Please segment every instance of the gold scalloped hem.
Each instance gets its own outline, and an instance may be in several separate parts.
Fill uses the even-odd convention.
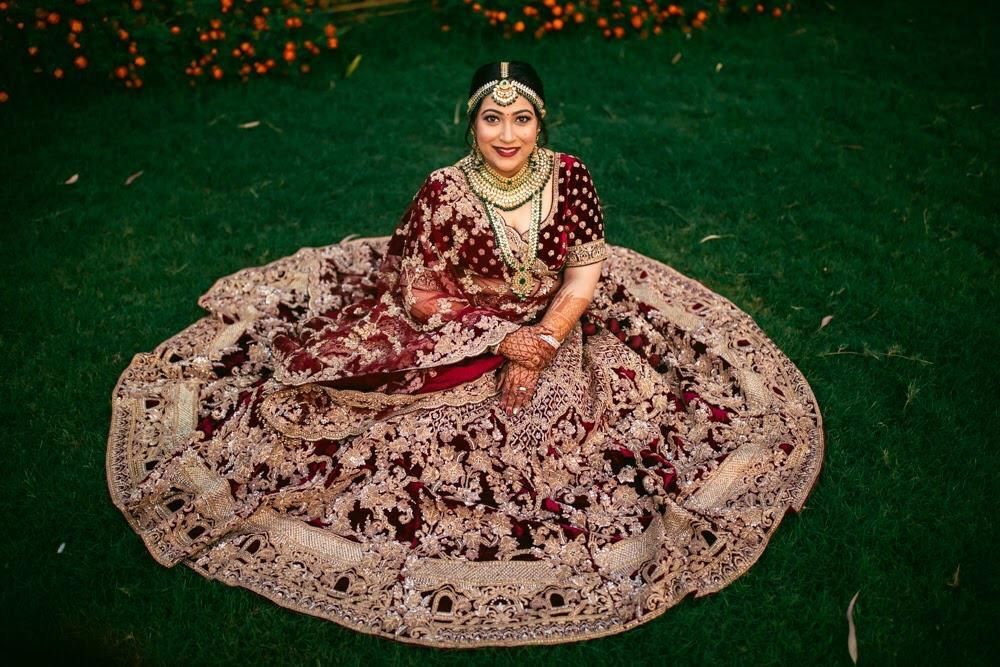
[[[576,538],[564,539],[563,550],[540,560],[473,560],[427,556],[391,539],[360,541],[305,523],[292,512],[303,497],[321,505],[336,498],[346,485],[277,493],[255,506],[232,497],[227,481],[205,462],[223,459],[220,448],[235,446],[250,462],[278,465],[297,443],[317,437],[340,438],[344,416],[332,410],[306,432],[285,420],[289,412],[264,417],[268,406],[289,390],[270,380],[261,386],[253,375],[218,376],[218,366],[266,317],[272,302],[252,302],[278,293],[285,303],[309,303],[309,275],[321,257],[364,266],[382,239],[361,239],[299,253],[221,281],[199,302],[225,304],[229,310],[199,320],[148,354],[137,354],[116,383],[105,468],[111,498],[158,562],[168,567],[181,562],[207,578],[246,588],[288,609],[320,617],[361,632],[412,644],[457,648],[551,644],[615,635],[654,619],[686,597],[713,594],[744,574],[760,557],[788,510],[800,511],[819,475],[824,449],[822,418],[811,388],[795,366],[746,315],[726,299],[668,267],[632,251],[610,245],[603,283],[589,314],[593,321],[628,320],[659,349],[672,349],[670,364],[702,397],[734,415],[728,433],[735,444],[697,475],[690,475],[674,496],[662,498],[659,513],[643,531],[584,549]],[[602,383],[618,377],[608,370],[634,364],[634,385],[653,398],[665,391],[664,377],[606,332],[591,336],[585,347],[579,326],[561,349],[552,381],[540,383],[543,402],[566,404],[566,368],[588,366]],[[399,419],[421,424],[427,411],[474,410],[489,392],[482,382],[469,384],[470,400],[456,407],[446,392],[423,408],[399,398]],[[198,420],[229,411],[230,438],[204,438]],[[690,416],[689,442],[696,443],[712,425],[705,411],[694,411]],[[254,426],[238,397],[259,394],[262,419]],[[267,355],[251,348],[249,364],[267,367]],[[585,440],[588,447],[598,447],[605,433],[593,432]],[[636,317],[635,303],[645,304],[643,319]]]

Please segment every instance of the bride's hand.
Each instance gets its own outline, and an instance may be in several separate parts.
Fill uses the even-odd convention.
[[[530,402],[542,371],[532,369],[514,362],[508,362],[501,373],[500,382],[500,405],[508,415],[514,414]]]
[[[507,335],[497,348],[497,352],[512,361],[532,370],[539,371],[548,365],[555,356],[557,348],[539,337],[543,334],[552,334],[546,328],[537,325],[523,327]]]

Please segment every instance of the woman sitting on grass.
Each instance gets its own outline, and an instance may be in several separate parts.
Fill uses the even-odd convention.
[[[459,647],[559,642],[614,634],[651,619],[687,595],[713,593],[746,571],[758,558],[787,509],[800,509],[820,470],[824,441],[818,407],[803,376],[745,314],[721,296],[648,257],[605,243],[604,212],[590,172],[581,157],[547,148],[545,92],[535,69],[523,62],[499,62],[478,68],[468,89],[469,155],[428,175],[390,238],[365,238],[311,250],[221,279],[199,302],[212,314],[147,354],[137,355],[117,386],[108,462],[112,496],[160,563],[184,563],[206,576],[251,589],[287,607],[402,641]]]

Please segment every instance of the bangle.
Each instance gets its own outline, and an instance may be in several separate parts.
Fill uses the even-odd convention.
[[[557,350],[560,346],[560,343],[555,337],[550,334],[544,333],[546,334],[540,334],[539,338],[547,343]]]

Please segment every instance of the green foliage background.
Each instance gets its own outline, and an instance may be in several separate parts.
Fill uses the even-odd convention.
[[[511,43],[496,37],[440,31],[432,14],[385,17],[355,26],[350,49],[363,60],[350,78],[332,67],[305,79],[190,91],[149,87],[143,95],[88,93],[52,101],[44,87],[0,107],[0,260],[3,266],[0,413],[5,429],[0,505],[6,520],[0,593],[6,653],[33,662],[56,656],[82,662],[164,665],[214,664],[846,664],[846,603],[860,590],[856,613],[861,660],[868,664],[993,664],[998,652],[997,412],[998,168],[1000,142],[997,13],[982,3],[887,2],[814,4],[780,21],[756,21],[695,35],[609,43],[596,36]],[[806,374],[823,409],[828,439],[826,466],[803,514],[786,519],[765,554],[748,574],[717,595],[684,602],[656,620],[620,636],[563,646],[453,652],[411,647],[355,633],[177,568],[165,570],[154,562],[107,497],[103,466],[112,387],[133,354],[150,349],[201,316],[195,300],[219,276],[352,234],[387,234],[428,171],[461,157],[463,125],[453,121],[474,66],[499,58],[531,60],[546,80],[553,146],[586,160],[605,204],[610,240],[662,260],[726,296],[748,312]]]

